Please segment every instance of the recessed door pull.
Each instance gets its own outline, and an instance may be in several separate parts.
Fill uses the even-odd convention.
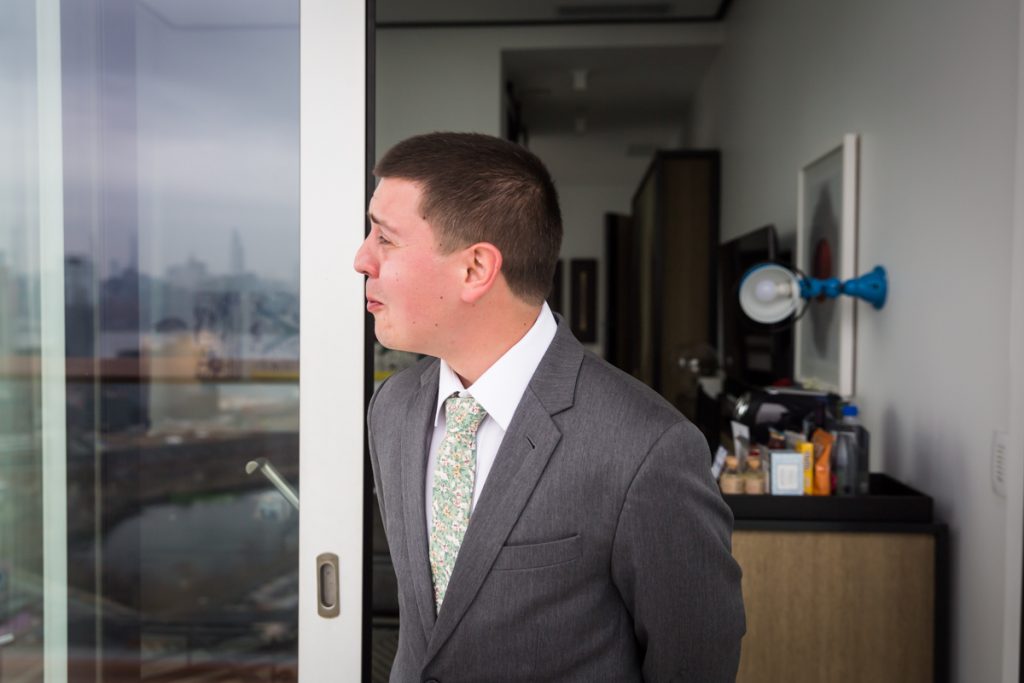
[[[318,608],[318,614],[325,618],[336,618],[340,612],[339,597],[338,556],[333,553],[321,553],[316,560]]]

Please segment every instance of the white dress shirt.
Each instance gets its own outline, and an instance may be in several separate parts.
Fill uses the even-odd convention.
[[[432,524],[432,490],[438,450],[444,435],[446,423],[444,401],[456,392],[462,397],[471,396],[488,412],[478,429],[476,437],[476,464],[474,490],[471,505],[471,514],[477,502],[509,424],[533,375],[556,333],[557,324],[548,306],[545,302],[538,317],[527,334],[482,374],[474,384],[466,388],[448,364],[442,359],[440,363],[439,386],[433,433],[430,445],[426,475],[426,517],[428,530]]]

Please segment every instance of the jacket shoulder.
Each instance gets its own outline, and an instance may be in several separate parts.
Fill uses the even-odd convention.
[[[646,384],[588,351],[581,366],[577,390],[577,399],[589,403],[588,407],[598,407],[610,412],[619,413],[623,412],[643,414],[645,418],[644,422],[660,424],[666,428],[681,421],[687,421],[676,407]]]
[[[679,452],[702,459],[709,458],[707,442],[700,430],[671,403],[644,383],[588,352],[580,368],[573,408],[565,414],[564,423],[571,430],[575,438],[581,438],[594,452],[612,453],[616,459],[624,457],[638,465],[663,437],[669,436],[672,447]]]

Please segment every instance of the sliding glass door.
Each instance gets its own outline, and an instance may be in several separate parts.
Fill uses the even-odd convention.
[[[357,680],[361,665],[362,616],[364,328],[361,281],[347,266],[363,235],[365,108],[365,10],[323,0],[210,0],[11,0],[0,4],[0,429],[0,681],[295,681]]]

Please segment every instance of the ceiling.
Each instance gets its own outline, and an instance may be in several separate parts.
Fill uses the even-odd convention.
[[[590,131],[682,124],[694,94],[714,58],[717,47],[704,45],[684,47],[644,46],[625,48],[589,49],[566,48],[505,51],[502,56],[505,79],[511,82],[522,109],[523,120],[532,133],[580,132],[580,126]],[[459,0],[424,2],[420,0],[376,0],[377,20],[382,25],[549,24],[612,21],[704,21],[722,18],[731,0]],[[298,0],[139,0],[139,4],[172,27],[187,29],[292,27],[298,24]],[[573,89],[574,70],[585,70],[586,89]]]
[[[585,132],[671,123],[681,126],[693,95],[700,85],[717,52],[716,46],[643,47],[592,49],[551,49],[503,52],[503,64],[506,80],[512,83],[516,97],[522,104],[522,119],[531,133],[582,132],[580,118]]]
[[[383,26],[424,25],[448,25],[541,24],[611,22],[713,21],[722,19],[731,0],[444,0],[440,1],[408,0],[375,0],[377,24]],[[140,4],[171,25],[180,28],[261,27],[297,26],[299,0],[139,0]]]
[[[456,0],[446,0],[442,2],[418,0],[376,0],[377,23],[384,25],[394,24],[555,23],[603,22],[612,21],[705,21],[721,19],[729,0]]]

